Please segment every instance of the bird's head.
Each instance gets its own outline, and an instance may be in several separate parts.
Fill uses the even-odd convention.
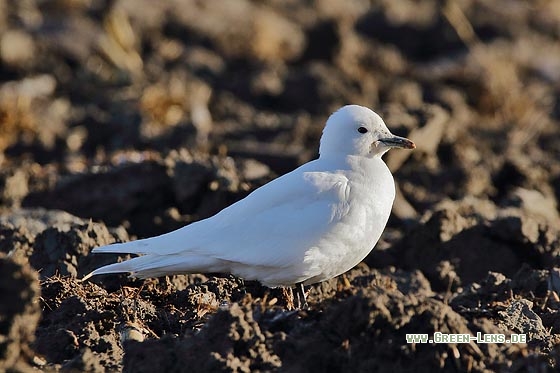
[[[326,123],[321,139],[319,152],[321,156],[328,156],[337,154],[348,155],[355,155],[367,157],[379,157],[392,148],[398,148],[411,149],[415,148],[415,144],[410,140],[405,138],[393,135],[389,130],[380,116],[371,110],[365,107],[357,105],[348,105],[341,108],[330,116]]]

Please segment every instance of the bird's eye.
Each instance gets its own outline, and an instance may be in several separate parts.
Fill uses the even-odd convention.
[[[368,132],[368,129],[364,127],[359,127],[358,130],[359,133],[364,134]]]

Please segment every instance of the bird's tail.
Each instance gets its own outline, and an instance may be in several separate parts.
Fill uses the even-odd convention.
[[[110,264],[99,268],[86,275],[82,280],[83,282],[96,275],[129,272],[132,277],[145,278],[166,276],[167,275],[192,273],[213,272],[228,272],[228,262],[219,259],[190,254],[183,253],[181,254],[172,254],[166,255],[148,254],[130,259],[119,263]],[[111,246],[99,248],[104,250],[98,252],[125,253],[137,253],[132,251],[122,251],[111,248]],[[127,250],[126,244],[123,249]]]
[[[91,252],[95,254],[100,253],[136,254],[141,255],[162,252],[165,247],[168,247],[168,243],[161,239],[162,235],[158,237],[150,238],[133,241],[129,242],[121,243],[117,243],[100,247],[94,248]],[[160,240],[154,240],[154,238],[160,238]]]

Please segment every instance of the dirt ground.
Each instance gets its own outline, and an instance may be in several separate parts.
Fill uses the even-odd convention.
[[[0,0],[0,371],[20,372],[289,371],[397,371],[540,372],[557,370],[560,363],[560,144],[560,1],[483,0],[313,1],[80,0],[34,1]],[[394,133],[412,138],[418,146],[414,152],[394,151],[385,156],[398,184],[398,195],[386,232],[371,254],[342,280],[335,279],[309,287],[310,310],[288,311],[283,292],[227,275],[197,274],[141,281],[121,275],[101,276],[85,283],[78,280],[96,267],[115,261],[117,256],[88,254],[96,246],[160,234],[213,214],[274,178],[317,156],[318,140],[326,118],[335,108],[348,103],[363,104],[379,112]],[[406,343],[407,333],[526,334],[527,343]]]

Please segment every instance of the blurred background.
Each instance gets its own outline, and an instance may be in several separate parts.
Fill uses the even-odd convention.
[[[79,216],[101,220],[113,225],[126,222],[135,234],[147,236],[211,214],[265,182],[315,157],[323,124],[330,112],[347,103],[362,104],[379,112],[394,132],[411,137],[418,145],[417,152],[390,154],[387,161],[396,173],[402,191],[395,217],[414,220],[443,198],[461,199],[471,195],[501,203],[506,199],[519,199],[518,188],[533,190],[549,214],[557,215],[556,199],[560,196],[559,98],[560,64],[560,2],[556,1],[351,1],[190,1],[104,0],[1,1],[0,8],[0,200],[3,209],[21,205],[63,209]]]
[[[112,260],[87,255],[94,246],[164,233],[213,214],[267,182],[316,157],[322,128],[330,113],[345,104],[364,104],[379,113],[393,133],[411,138],[418,146],[413,152],[391,151],[385,158],[398,183],[397,198],[387,230],[365,264],[351,273],[352,287],[365,293],[348,301],[333,282],[314,287],[310,300],[331,316],[305,319],[339,334],[357,343],[352,351],[363,351],[363,360],[350,359],[346,350],[325,358],[331,346],[309,331],[308,351],[319,350],[307,363],[359,369],[358,362],[371,362],[377,368],[414,361],[422,366],[482,370],[518,366],[554,367],[560,329],[560,245],[558,201],[560,197],[560,0],[345,0],[205,0],[0,0],[0,252],[25,260],[40,273],[44,320],[35,332],[39,309],[27,333],[38,338],[34,348],[52,364],[84,358],[83,347],[98,343],[99,334],[78,334],[88,326],[114,344],[101,365],[120,370],[122,354],[114,329],[100,329],[94,309],[104,309],[122,322],[123,315],[115,300],[102,305],[91,303],[101,289],[74,281],[97,266]],[[196,327],[183,321],[205,322],[221,303],[246,294],[235,280],[190,277],[169,287],[144,289],[155,299],[165,299],[145,311],[149,326],[159,337],[171,330],[179,336]],[[529,349],[498,347],[447,350],[447,345],[422,350],[425,355],[416,355],[416,347],[404,344],[401,321],[372,319],[371,308],[379,315],[407,313],[408,332],[528,332],[533,343]],[[201,294],[201,280],[212,300],[209,314],[193,294]],[[301,348],[279,354],[283,364],[303,359]],[[70,325],[57,311],[72,315],[83,311],[90,319]],[[366,336],[352,325],[358,318],[374,330]],[[248,358],[254,368],[273,369],[278,360],[266,364]],[[290,334],[297,318],[276,329]],[[88,305],[65,304],[61,301],[73,297]],[[120,281],[104,280],[109,289],[119,289]],[[286,343],[277,335],[266,343]],[[385,346],[372,356],[372,344]],[[221,330],[219,320],[207,330]],[[59,334],[70,329],[79,337]],[[508,324],[509,320],[525,320],[525,324]],[[361,309],[352,302],[370,302]],[[53,342],[71,340],[62,347]],[[381,285],[393,284],[392,293]],[[244,314],[254,316],[249,305]],[[340,299],[336,307],[327,302]]]

